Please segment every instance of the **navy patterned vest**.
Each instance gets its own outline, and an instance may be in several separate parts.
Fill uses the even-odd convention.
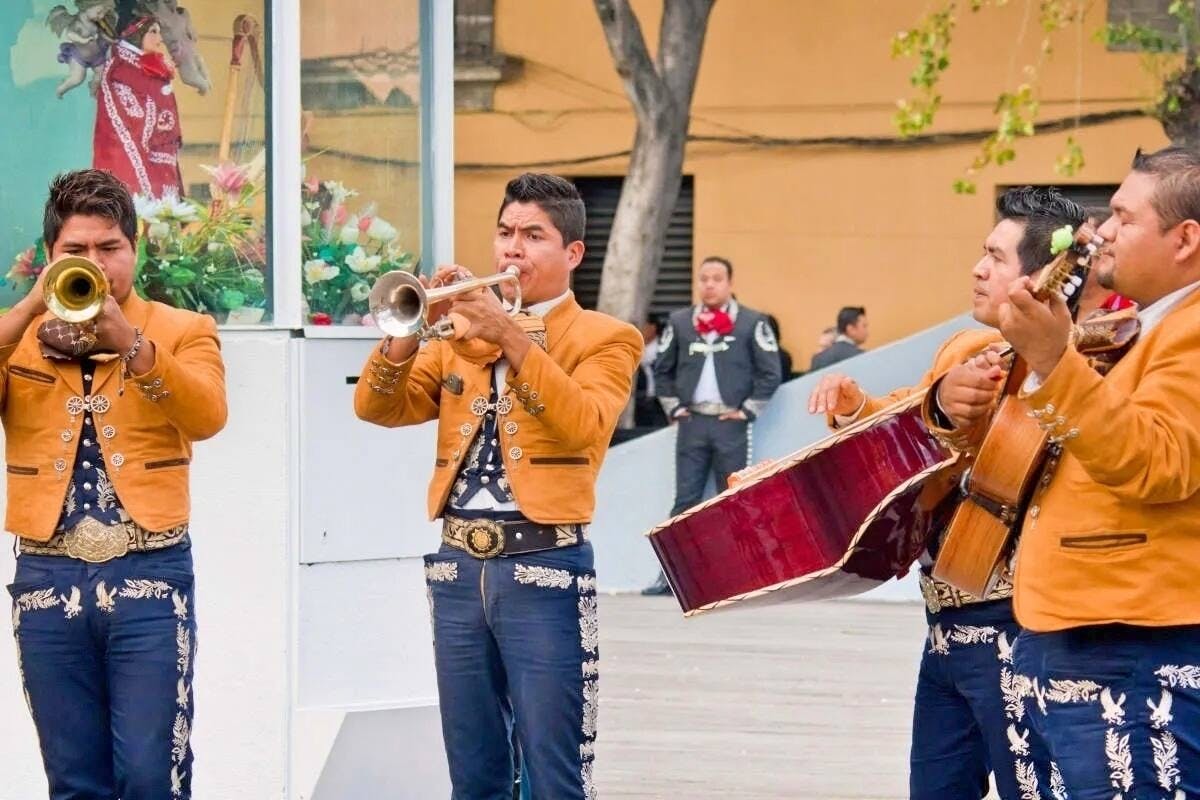
[[[512,502],[513,497],[504,466],[499,445],[497,411],[498,394],[495,384],[495,374],[493,370],[488,406],[483,418],[483,422],[470,446],[467,456],[451,491],[449,502],[450,507],[463,507],[481,491],[489,492],[497,505]]]
[[[120,522],[124,517],[121,504],[108,475],[98,440],[98,435],[105,435],[110,439],[114,429],[106,425],[98,433],[91,400],[95,363],[86,360],[81,364],[83,388],[85,397],[84,419],[69,486],[58,528],[62,530],[69,530],[87,517],[109,524]]]

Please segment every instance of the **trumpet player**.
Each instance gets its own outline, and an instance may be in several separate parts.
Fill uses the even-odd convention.
[[[192,762],[189,739],[194,704],[191,691],[196,628],[189,532],[189,465],[193,442],[215,436],[227,421],[224,374],[215,325],[209,317],[141,299],[132,290],[138,222],[127,188],[105,171],[85,170],[62,175],[52,182],[44,215],[44,240],[52,261],[28,295],[0,318],[0,412],[7,440],[7,530],[17,535],[17,562],[11,591],[19,670],[41,747],[51,800],[78,798],[138,800],[190,797]]]
[[[491,291],[476,286],[425,309],[430,323],[447,314],[455,318],[460,339],[434,339],[421,348],[418,334],[386,337],[365,364],[355,395],[355,411],[361,419],[391,428],[438,419],[437,451],[428,496],[428,514],[443,521],[442,546],[424,559],[430,593],[443,735],[455,800],[495,800],[511,796],[515,771],[509,732],[513,724],[534,800],[589,800],[596,796],[592,781],[598,705],[598,639],[595,572],[587,530],[593,513],[595,480],[619,415],[627,402],[643,343],[635,327],[580,307],[569,289],[570,275],[583,258],[585,210],[573,184],[553,175],[525,174],[507,183],[494,234],[493,253],[497,273],[515,266],[520,278],[501,285],[506,298],[522,300],[526,313],[514,318]],[[458,267],[439,268],[434,281],[452,279]]]

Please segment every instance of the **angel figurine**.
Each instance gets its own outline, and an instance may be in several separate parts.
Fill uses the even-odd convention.
[[[56,36],[64,40],[60,45],[58,61],[68,66],[69,73],[56,89],[56,96],[60,98],[83,82],[89,69],[93,70],[92,92],[95,92],[99,69],[104,65],[111,43],[116,39],[115,30],[117,19],[116,0],[74,0],[78,12],[72,15],[64,5],[55,6],[49,13],[47,24]]]

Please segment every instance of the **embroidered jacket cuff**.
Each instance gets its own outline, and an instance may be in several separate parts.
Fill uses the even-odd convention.
[[[1102,376],[1089,365],[1087,358],[1069,347],[1052,372],[1032,391],[1021,390],[1020,397],[1026,401],[1032,409],[1031,414],[1048,434],[1052,443],[1061,443],[1078,438],[1085,429],[1104,431],[1106,426],[1099,420],[1091,420],[1089,416],[1102,406],[1089,402],[1089,397],[1100,385]]]

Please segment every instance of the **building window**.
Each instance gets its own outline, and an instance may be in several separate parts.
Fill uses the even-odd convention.
[[[301,80],[304,181],[302,185],[302,263],[293,268],[303,269],[304,323],[318,325],[360,325],[367,322],[369,292],[379,274],[396,269],[415,270],[421,246],[421,117],[420,0],[301,0]]]
[[[263,0],[207,0],[177,9],[174,3],[141,3],[154,11],[142,12],[136,0],[106,0],[49,7],[50,3],[8,2],[0,4],[0,31],[8,32],[4,60],[12,69],[0,84],[0,99],[12,124],[1,150],[0,251],[13,260],[0,301],[5,307],[27,292],[49,256],[40,238],[42,209],[49,180],[60,172],[90,167],[109,170],[135,194],[142,228],[135,288],[144,297],[209,314],[222,323],[256,323],[269,320],[271,288],[267,243],[266,39],[269,5]]]
[[[669,223],[665,239],[663,256],[649,310],[651,316],[665,314],[691,304],[692,294],[694,181],[691,175],[682,178],[679,195]],[[584,200],[587,213],[586,249],[583,261],[573,274],[573,289],[580,304],[587,309],[596,309],[599,292],[601,273],[613,220],[623,181],[621,176],[581,177],[573,179]]]
[[[493,109],[494,90],[497,85],[518,75],[524,62],[519,58],[495,51],[494,43],[495,23],[494,0],[454,0],[455,92],[456,107],[463,110],[489,111]]]
[[[1173,0],[1107,0],[1107,20],[1110,25],[1120,25],[1128,22],[1151,30],[1171,38],[1178,36],[1179,28],[1178,21],[1168,12]],[[1108,49],[1116,51],[1133,51],[1138,48],[1132,43],[1111,44]]]

